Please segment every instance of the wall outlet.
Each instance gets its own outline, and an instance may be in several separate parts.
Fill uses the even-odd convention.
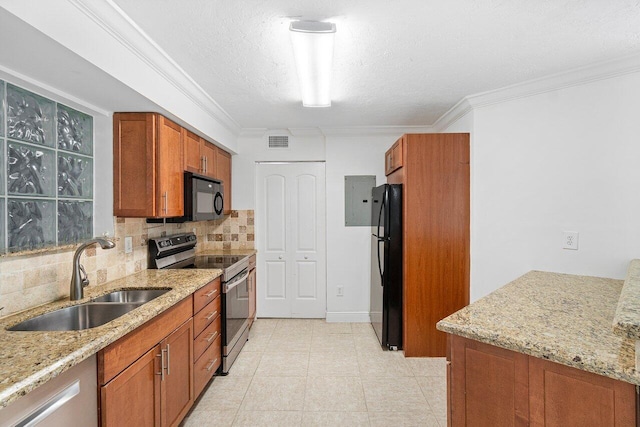
[[[578,232],[563,231],[563,249],[578,250],[578,246],[579,234]]]
[[[336,295],[339,296],[343,296],[344,294],[344,287],[342,286],[337,286],[336,291],[337,291]]]
[[[125,254],[128,254],[132,252],[133,250],[132,237],[130,236],[126,236],[124,240],[125,244]]]

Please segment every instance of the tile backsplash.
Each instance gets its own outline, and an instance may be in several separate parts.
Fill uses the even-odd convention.
[[[90,284],[102,284],[142,270],[147,269],[147,239],[186,232],[194,231],[198,238],[197,252],[228,249],[254,249],[254,210],[234,211],[220,220],[179,224],[147,224],[144,219],[134,218],[114,218],[116,248],[104,251],[98,246],[88,248],[81,260],[87,272]],[[4,256],[0,258],[0,307],[5,307],[0,314],[3,316],[62,298],[68,296],[72,267],[72,259],[75,248],[54,249],[35,254]],[[124,254],[124,236],[131,236],[133,241],[133,253]]]

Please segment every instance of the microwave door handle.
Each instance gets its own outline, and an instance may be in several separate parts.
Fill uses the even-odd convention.
[[[216,214],[218,215],[222,214],[222,213],[224,209],[224,200],[222,194],[219,192],[217,192],[214,197],[213,205],[213,209]],[[218,200],[220,200],[220,205],[219,210],[216,205]]]

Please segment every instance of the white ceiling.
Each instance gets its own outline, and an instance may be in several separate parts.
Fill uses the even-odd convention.
[[[243,128],[269,128],[430,125],[464,96],[639,52],[640,48],[640,6],[638,0],[483,0],[397,0],[301,1],[283,0],[114,0],[116,4],[174,60]],[[325,109],[305,109],[301,105],[288,33],[288,23],[292,19],[329,20],[337,24],[332,97],[333,107]]]

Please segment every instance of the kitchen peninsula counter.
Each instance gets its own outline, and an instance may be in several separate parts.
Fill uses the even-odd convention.
[[[614,333],[614,318],[623,286],[622,280],[532,271],[439,322],[438,329],[451,334],[543,359],[633,384],[640,385],[640,375],[635,369],[635,340]]]
[[[181,269],[179,270],[146,270],[102,285],[85,287],[85,298],[79,301],[64,300],[44,305],[0,319],[0,409],[5,407],[20,397],[79,363],[176,304],[221,275],[221,269]],[[44,331],[36,332],[8,331],[5,329],[22,321],[44,313],[85,302],[113,291],[125,289],[147,289],[149,288],[163,288],[172,290],[120,317],[99,327],[78,331]]]

